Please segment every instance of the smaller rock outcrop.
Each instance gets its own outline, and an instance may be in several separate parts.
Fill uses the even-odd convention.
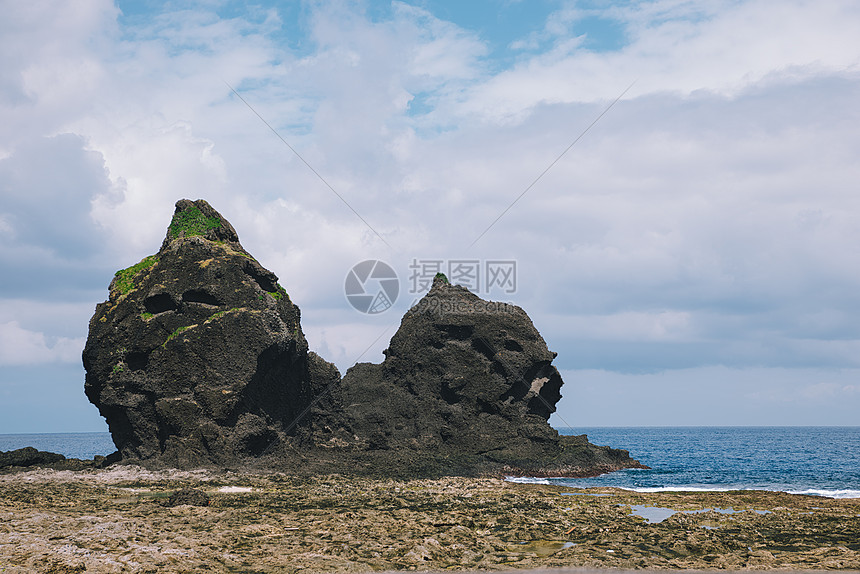
[[[314,446],[342,445],[341,452],[360,451],[352,465],[371,471],[405,476],[416,472],[429,474],[503,472],[539,475],[589,475],[639,465],[624,451],[589,444],[586,437],[563,437],[547,423],[561,397],[562,377],[551,363],[555,357],[523,309],[511,304],[484,300],[461,286],[453,285],[441,274],[436,277],[428,294],[405,314],[381,364],[362,363],[350,368],[336,390],[336,402],[343,406],[327,414],[327,428],[343,428],[347,433],[335,438],[317,429],[310,438]]]
[[[115,455],[107,456],[97,456],[90,460],[85,460],[74,458],[67,458],[61,454],[44,451],[40,451],[33,447],[26,447],[8,451],[0,451],[0,469],[52,468],[56,470],[80,470],[88,468],[102,468],[118,461],[119,457]]]
[[[42,451],[40,451],[33,447],[25,447],[23,448],[4,452],[0,450],[0,468],[5,467],[28,467],[33,466],[46,465],[66,460],[65,456],[60,454]]]
[[[168,499],[164,501],[163,506],[168,507],[173,507],[182,505],[199,506],[209,506],[211,502],[209,495],[204,490],[189,488],[184,488],[172,493]]]
[[[554,357],[524,311],[515,305],[483,300],[463,287],[448,283],[444,276],[437,276],[429,293],[407,312],[385,353],[387,359],[380,365],[367,364],[354,367],[344,377],[342,391],[351,427],[361,436],[371,437],[376,448],[411,448],[416,444],[427,450],[441,449],[478,455],[500,462],[543,460],[555,450],[559,435],[546,423],[560,397],[561,377],[551,363]]]

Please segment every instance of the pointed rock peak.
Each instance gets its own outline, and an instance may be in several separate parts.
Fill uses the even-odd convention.
[[[440,272],[436,274],[433,280],[432,285],[425,297],[433,299],[437,297],[462,299],[469,301],[478,301],[481,299],[464,286],[451,283],[445,274]]]
[[[201,199],[194,201],[182,199],[175,204],[175,211],[162,246],[162,250],[166,248],[175,240],[188,237],[199,236],[211,241],[224,241],[239,245],[239,239],[237,233],[230,223],[207,202]]]
[[[451,284],[447,277],[444,273],[439,272],[435,276],[431,287],[431,291],[439,289],[445,287],[451,286]]]

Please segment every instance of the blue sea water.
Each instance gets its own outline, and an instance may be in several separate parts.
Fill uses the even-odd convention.
[[[633,456],[652,470],[625,470],[585,479],[541,479],[518,476],[513,481],[550,483],[574,487],[610,486],[645,492],[680,490],[715,490],[758,489],[844,498],[860,498],[860,427],[588,427],[558,429],[561,434],[572,435],[587,434],[591,442],[628,450]],[[109,433],[68,433],[64,434],[0,434],[0,452],[29,446],[75,458],[89,459],[96,455],[108,455],[115,450]]]
[[[574,487],[611,486],[643,492],[694,490],[737,490],[756,489],[843,498],[860,498],[860,427],[594,427],[590,428],[560,428],[559,433],[567,435],[587,434],[591,443],[624,449],[652,470],[625,470],[585,479],[533,479],[522,477],[513,480],[557,484]]]
[[[68,458],[92,459],[96,455],[106,456],[116,451],[109,432],[92,432],[90,433],[49,433],[27,434],[0,434],[0,451],[8,451],[30,446],[38,450],[62,454]]]

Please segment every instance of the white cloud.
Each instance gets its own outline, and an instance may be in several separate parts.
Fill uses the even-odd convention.
[[[822,382],[803,388],[797,395],[796,400],[806,400],[847,399],[860,392],[860,386],[853,384]]]
[[[78,338],[86,334],[89,320],[94,311],[94,302],[88,301],[80,302],[64,300],[57,301],[52,298],[5,298],[0,298],[0,323],[13,323],[25,325],[27,330],[45,333],[50,337],[64,337],[73,339]],[[107,294],[107,285],[103,291]]]
[[[0,323],[0,366],[21,365],[35,365],[52,362],[80,362],[85,340],[82,338],[55,337],[52,342],[44,333],[31,331],[21,327],[17,321]]]
[[[105,238],[90,215],[91,202],[98,194],[107,192],[111,185],[106,175],[102,156],[98,152],[88,151],[82,138],[74,134],[60,134],[55,136],[22,138],[14,152],[0,161],[0,217],[2,224],[0,247],[0,299],[26,297],[71,300],[93,297],[93,290],[103,291],[102,283],[113,265],[107,258],[101,257],[106,247]]]
[[[310,322],[306,327],[303,322],[303,330],[308,340],[309,346],[327,360],[337,365],[342,375],[357,362],[381,362],[384,358],[381,352],[389,346],[389,342],[399,326],[399,315],[391,314],[371,322],[359,321],[320,325],[317,321]],[[358,312],[354,312],[354,318],[359,318]]]
[[[419,40],[410,51],[407,72],[417,79],[432,78],[431,82],[446,83],[456,79],[473,80],[482,74],[482,65],[479,59],[487,54],[487,47],[474,35],[451,23],[440,20],[427,11],[401,2],[393,3],[396,21],[395,25],[414,40]]]
[[[9,148],[17,139],[53,135],[64,130],[63,123],[93,109],[96,92],[104,73],[99,54],[108,52],[115,27],[116,9],[110,0],[96,0],[82,5],[58,5],[52,2],[38,1],[23,3],[5,2],[3,6],[4,19],[0,26],[0,66],[4,71],[0,78],[0,122],[5,126],[0,132],[0,147]]]
[[[475,87],[459,110],[465,116],[478,115],[494,121],[522,120],[530,109],[540,104],[569,103],[615,98],[635,79],[636,85],[629,97],[665,92],[675,92],[686,95],[704,90],[732,96],[769,77],[805,78],[833,73],[857,73],[860,62],[860,43],[855,32],[860,20],[860,12],[855,2],[835,1],[812,4],[805,2],[644,2],[608,9],[608,15],[625,23],[631,40],[622,50],[596,53],[579,48],[579,44],[563,36],[555,49],[531,58]]]
[[[176,200],[186,197],[193,199],[204,196],[218,206],[218,199],[225,197],[226,177],[223,161],[214,151],[212,142],[194,135],[190,125],[184,121],[165,126],[146,125],[130,127],[109,145],[104,146],[105,160],[112,174],[121,174],[121,181],[114,177],[114,190],[121,185],[121,192],[111,191],[96,198],[93,209],[94,218],[115,237],[121,237],[127,249],[132,246],[138,254],[159,247]]]
[[[89,198],[94,194],[104,190],[107,184],[102,158],[99,153],[84,151],[81,137],[71,134],[61,134],[56,136],[21,142],[12,156],[0,161],[0,189],[3,193],[4,202],[0,209],[20,242],[48,249],[62,256],[77,259],[85,258],[95,247],[97,237],[84,231],[91,227]]]
[[[595,315],[563,316],[558,319],[562,326],[558,329],[564,329],[575,338],[586,338],[594,340],[655,341],[686,341],[695,340],[696,336],[691,324],[691,314],[687,312],[667,311],[657,312],[625,312],[607,315]]]
[[[4,235],[8,237],[14,237],[14,229],[9,221],[9,216],[0,215],[0,234]]]
[[[857,382],[860,378],[860,369],[812,369],[699,367],[691,369],[680,369],[644,374],[624,374],[599,370],[564,370],[561,374],[566,384],[561,388],[563,397],[551,422],[560,426],[673,426],[744,425],[748,426],[817,425],[856,425],[856,417],[860,404]]]
[[[208,10],[163,13],[120,21],[111,1],[66,8],[40,2],[5,5],[0,31],[0,251],[0,302],[44,296],[94,305],[105,293],[112,271],[158,249],[177,198],[206,198],[234,224],[246,248],[277,273],[302,311],[310,342],[344,368],[383,327],[356,315],[341,294],[345,273],[357,261],[378,257],[393,264],[405,282],[412,257],[517,259],[520,291],[511,298],[530,313],[562,366],[635,371],[713,365],[795,367],[856,365],[860,262],[850,246],[860,243],[857,151],[860,147],[858,8],[854,3],[658,1],[606,8],[603,16],[626,25],[628,44],[615,51],[593,52],[569,32],[584,13],[576,6],[559,11],[513,66],[503,69],[479,36],[413,5],[395,2],[390,17],[370,20],[357,4],[310,5],[297,25],[269,6],[225,19]],[[78,341],[81,332],[23,314],[0,317],[5,329],[22,329],[34,356],[62,356],[59,336]],[[637,85],[472,248],[465,249],[634,78]],[[227,80],[394,248],[389,250],[223,83]],[[377,360],[387,342],[375,346],[364,360]]]

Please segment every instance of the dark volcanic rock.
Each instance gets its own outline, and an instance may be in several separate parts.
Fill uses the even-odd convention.
[[[525,312],[515,305],[483,300],[463,287],[449,284],[443,276],[437,276],[429,293],[403,317],[400,328],[392,338],[383,364],[358,364],[345,374],[340,390],[346,425],[370,450],[413,451],[432,453],[435,465],[460,464],[461,471],[498,469],[535,474],[589,474],[637,465],[625,452],[592,445],[583,437],[561,437],[547,422],[561,396],[562,378],[551,363],[556,354],[551,352]],[[389,464],[398,464],[396,456],[389,458]]]
[[[66,460],[65,456],[60,454],[42,451],[40,451],[32,447],[25,447],[23,448],[4,452],[0,450],[0,468],[5,467],[25,467],[45,465]]]
[[[552,363],[554,356],[521,307],[484,300],[439,276],[428,294],[405,315],[382,364],[357,364],[342,378],[335,367],[310,351],[300,326],[300,313],[273,275],[241,247],[234,228],[204,201],[180,200],[159,253],[117,273],[110,286],[110,299],[96,308],[83,357],[86,370],[86,394],[105,417],[122,458],[182,467],[212,464],[232,467],[254,463],[299,472],[350,472],[394,476],[518,472],[549,475],[586,475],[640,465],[622,451],[591,445],[585,437],[560,437],[547,421],[561,395],[562,379]]]
[[[85,392],[107,421],[116,446],[124,459],[158,459],[167,464],[184,467],[208,463],[228,465],[245,456],[260,456],[296,429],[285,430],[312,401],[311,372],[335,369],[308,353],[308,346],[300,326],[300,312],[273,275],[243,249],[232,226],[204,201],[180,200],[159,253],[117,273],[110,286],[110,299],[96,307],[83,357],[87,373]]]
[[[203,490],[189,488],[185,488],[175,492],[162,504],[166,507],[173,507],[182,505],[201,506],[209,506],[211,501],[209,496]]]
[[[4,452],[0,450],[0,469],[12,471],[34,467],[47,468],[58,470],[81,470],[91,468],[102,468],[116,461],[117,457],[113,455],[109,457],[97,456],[91,460],[84,460],[73,458],[67,458],[61,454],[38,450],[33,447],[25,447],[18,449]]]
[[[462,287],[450,284],[439,276],[427,295],[405,315],[385,354],[387,359],[380,365],[361,365],[349,370],[343,381],[342,390],[351,426],[361,436],[373,437],[376,448],[402,448],[414,445],[433,450],[440,449],[480,455],[499,462],[519,462],[545,459],[556,450],[559,435],[546,423],[560,397],[561,377],[551,362],[554,357],[524,311],[517,306],[483,300]]]

